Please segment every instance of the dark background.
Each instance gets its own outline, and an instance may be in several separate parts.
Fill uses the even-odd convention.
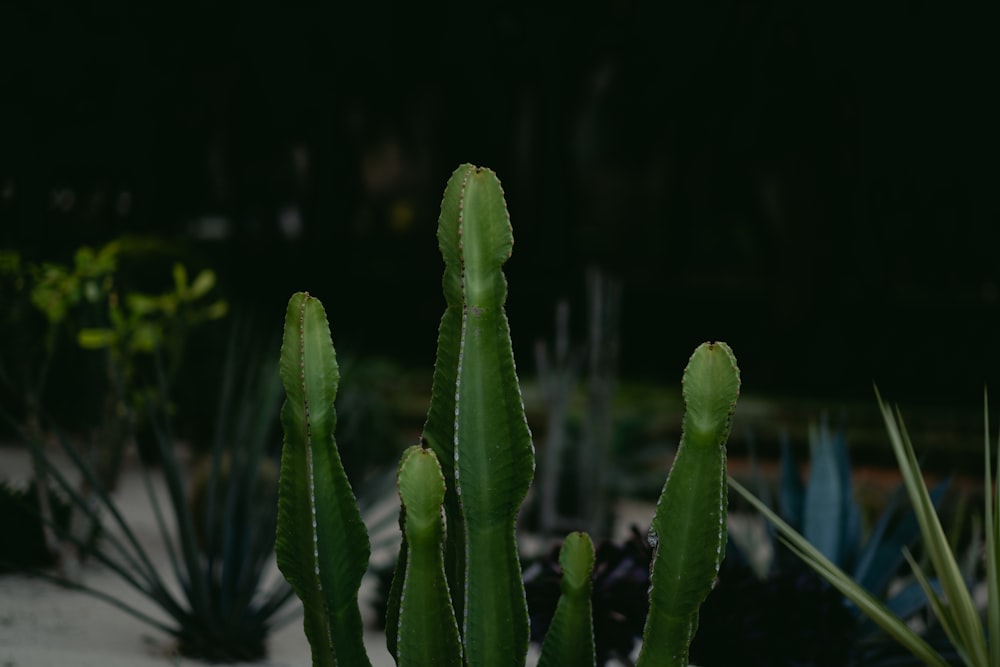
[[[190,261],[216,268],[228,297],[277,327],[290,292],[304,288],[324,299],[339,345],[429,368],[442,304],[435,229],[440,194],[451,171],[463,161],[493,167],[504,184],[515,232],[509,313],[521,370],[530,372],[534,338],[551,335],[553,306],[562,295],[574,301],[580,331],[585,269],[598,266],[624,281],[622,372],[627,377],[674,382],[689,352],[703,339],[727,339],[739,357],[746,390],[776,395],[870,399],[873,380],[893,399],[975,405],[985,381],[997,387],[1000,280],[996,264],[1000,219],[996,12],[927,2],[581,3],[559,11],[533,3],[350,3],[88,2],[66,1],[3,3],[0,14],[0,247],[15,247],[36,258],[67,259],[75,247],[128,234],[153,234],[181,247]]]

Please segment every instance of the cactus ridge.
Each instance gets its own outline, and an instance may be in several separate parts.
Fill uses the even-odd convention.
[[[513,235],[503,190],[493,171],[464,164],[451,175],[442,198],[437,240],[446,266],[441,284],[447,305],[440,323],[430,405],[420,443],[404,451],[398,473],[402,544],[386,607],[387,647],[400,666],[442,664],[451,667],[523,667],[529,639],[528,611],[516,541],[516,517],[534,476],[534,450],[516,370],[506,312],[507,284],[502,268],[511,255]],[[314,666],[370,665],[363,642],[358,592],[370,555],[368,535],[336,447],[334,402],[339,376],[329,325],[321,303],[306,293],[296,293],[288,303],[279,369],[287,396],[281,415],[285,439],[282,451],[276,550],[279,568],[303,602],[305,632],[311,646]],[[657,505],[650,538],[671,544],[671,549],[656,549],[651,570],[650,607],[638,666],[684,667],[701,605],[714,581],[724,551],[726,504],[725,449],[739,387],[739,370],[726,343],[706,343],[695,350],[682,377],[685,412],[681,442]],[[594,549],[589,536],[576,532],[568,537],[559,558],[563,570],[562,597],[541,654],[544,665],[593,665],[595,660],[591,596]]]

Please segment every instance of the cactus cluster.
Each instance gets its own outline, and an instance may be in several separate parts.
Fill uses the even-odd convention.
[[[443,288],[447,306],[440,325],[431,401],[421,442],[403,453],[398,476],[403,542],[391,589],[386,621],[388,648],[399,665],[524,665],[529,641],[529,620],[515,537],[516,517],[534,476],[534,448],[524,412],[504,307],[508,288],[501,268],[511,254],[513,236],[503,192],[493,171],[462,164],[446,184],[437,236],[445,264]],[[305,632],[311,646],[314,665],[367,665],[357,593],[370,556],[368,537],[336,448],[334,403],[339,377],[331,334],[322,303],[306,293],[296,293],[288,304],[281,355],[281,374],[287,397],[281,416],[285,437],[281,468],[276,548],[279,567],[303,602]],[[724,454],[740,378],[732,351],[725,343],[706,343],[696,348],[682,377],[685,411],[682,438],[656,510],[652,532],[664,546],[655,551],[651,573],[650,609],[638,665],[685,665],[700,606],[711,588],[725,549],[727,491]],[[595,664],[590,596],[594,549],[586,533],[568,535],[561,551],[562,595],[542,648],[541,665]]]

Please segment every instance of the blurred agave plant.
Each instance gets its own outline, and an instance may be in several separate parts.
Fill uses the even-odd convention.
[[[994,465],[989,436],[988,403],[984,394],[984,493],[986,584],[987,600],[985,626],[971,594],[968,581],[941,525],[931,493],[926,487],[914,449],[900,413],[884,403],[876,391],[878,402],[918,525],[930,569],[919,565],[906,546],[902,551],[942,631],[950,642],[950,650],[943,650],[919,634],[891,609],[795,530],[784,520],[735,480],[729,479],[730,485],[773,525],[788,548],[853,603],[860,611],[924,664],[944,667],[957,661],[969,667],[986,667],[1000,664],[1000,524],[1000,502],[993,486]],[[1000,439],[997,446],[1000,458]]]
[[[47,475],[80,513],[93,523],[105,522],[101,540],[91,553],[94,559],[102,563],[166,614],[166,622],[127,602],[81,582],[65,580],[40,571],[36,574],[99,598],[174,638],[179,654],[215,662],[230,662],[262,659],[266,654],[266,640],[270,632],[298,616],[301,610],[285,608],[293,597],[292,590],[273,568],[277,483],[269,444],[275,440],[282,388],[271,355],[249,354],[236,342],[238,323],[229,342],[214,439],[206,468],[194,493],[190,491],[186,473],[177,455],[165,408],[150,415],[170,512],[164,512],[147,463],[140,467],[162,540],[168,552],[169,566],[154,562],[91,465],[72,444],[60,436],[60,445],[93,493],[87,496],[42,452]],[[79,537],[53,524],[61,538],[83,546]],[[149,405],[166,406],[166,401],[156,400]],[[41,453],[39,444],[27,441]]]

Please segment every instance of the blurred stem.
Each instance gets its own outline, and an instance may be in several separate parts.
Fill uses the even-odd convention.
[[[543,534],[556,534],[567,530],[583,530],[600,539],[608,533],[608,495],[607,472],[613,435],[613,401],[619,349],[618,325],[620,314],[621,282],[610,278],[599,269],[593,268],[587,272],[587,352],[586,407],[581,434],[574,444],[574,454],[571,464],[578,480],[575,511],[572,516],[560,516],[558,502],[560,485],[566,466],[564,455],[570,444],[567,432],[572,399],[583,361],[571,353],[569,329],[569,304],[563,299],[556,307],[554,359],[550,359],[544,343],[536,342],[536,360],[539,379],[548,406],[548,424],[543,454],[540,517],[540,528]]]
[[[612,408],[619,350],[618,327],[621,298],[621,283],[609,277],[599,269],[593,268],[587,272],[587,286],[589,321],[588,344],[588,373],[589,377],[587,418],[583,436],[581,458],[581,476],[584,481],[579,488],[579,497],[582,514],[589,522],[589,533],[599,539],[607,535],[607,479],[613,427]]]
[[[553,534],[559,531],[560,525],[558,502],[562,457],[567,444],[566,431],[569,415],[569,406],[578,373],[578,363],[570,357],[569,331],[569,304],[565,299],[557,304],[555,322],[555,341],[554,358],[550,361],[544,341],[536,342],[536,361],[540,383],[548,405],[548,415],[546,437],[543,453],[540,518],[540,529],[543,534]]]
[[[50,498],[50,490],[45,464],[45,442],[41,426],[41,400],[47,380],[48,373],[54,353],[58,325],[51,322],[47,329],[44,339],[42,359],[36,377],[36,381],[32,384],[28,366],[29,362],[25,361],[25,431],[29,439],[38,446],[31,447],[32,468],[41,522],[44,547],[48,553],[58,557],[65,550],[53,527],[55,523]]]
[[[29,394],[26,398],[27,407],[26,414],[25,432],[28,438],[38,446],[31,447],[32,473],[34,478],[44,545],[46,552],[56,556],[60,550],[60,542],[53,527],[54,519],[52,508],[50,501],[48,479],[45,466],[44,441],[39,416],[39,409],[36,398]]]
[[[104,400],[102,421],[98,435],[96,471],[98,482],[109,492],[115,491],[120,476],[125,449],[131,433],[135,430],[134,410],[130,403],[126,394],[129,383],[121,366],[116,360],[118,356],[111,348],[106,353],[106,370],[109,383],[109,388]]]

